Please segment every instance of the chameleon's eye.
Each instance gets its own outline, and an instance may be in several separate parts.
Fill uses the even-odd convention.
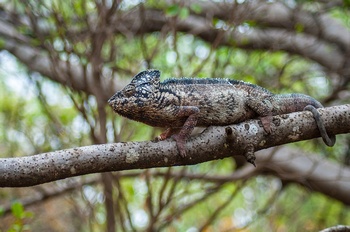
[[[129,85],[125,87],[123,91],[125,95],[125,96],[130,97],[134,95],[135,91],[135,87],[133,85]]]

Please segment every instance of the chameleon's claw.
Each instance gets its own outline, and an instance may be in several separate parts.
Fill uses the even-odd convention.
[[[151,141],[156,143],[164,140],[166,139],[164,138],[162,138],[160,135],[156,137]]]
[[[171,128],[168,128],[158,136],[155,138],[159,141],[161,141],[166,139],[170,137],[171,137],[171,136],[173,132]]]
[[[177,148],[179,152],[179,155],[183,158],[185,158],[187,156],[185,146],[186,141],[180,137],[180,136],[176,134],[177,135],[173,135],[172,137],[176,142]]]

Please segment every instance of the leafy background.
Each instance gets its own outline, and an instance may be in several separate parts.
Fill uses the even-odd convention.
[[[5,31],[0,32],[0,152],[0,157],[17,157],[105,142],[134,141],[151,140],[162,131],[158,128],[154,128],[119,117],[107,105],[102,92],[111,92],[119,89],[141,70],[155,68],[162,71],[161,78],[189,76],[206,77],[221,77],[239,79],[263,86],[276,93],[303,92],[320,100],[326,105],[335,105],[349,102],[349,84],[341,75],[302,55],[278,49],[255,49],[237,45],[235,41],[230,41],[230,46],[223,46],[216,40],[209,42],[197,35],[175,26],[176,22],[207,13],[201,2],[191,1],[190,5],[183,2],[153,1],[72,1],[0,1],[1,26],[7,24],[17,31],[12,38]],[[235,157],[192,166],[116,172],[102,175],[97,174],[68,179],[30,188],[0,189],[0,231],[128,231],[275,231],[314,231],[338,224],[350,224],[350,212],[348,206],[336,200],[298,184],[280,179],[271,172],[232,181],[228,177],[246,164]],[[106,91],[99,85],[78,87],[73,78],[79,74],[72,69],[72,73],[39,72],[34,56],[32,63],[24,62],[20,55],[9,48],[11,42],[37,49],[58,71],[58,59],[66,64],[83,68],[87,72],[91,71],[96,83],[108,82],[113,88]],[[349,3],[345,1],[330,6],[322,1],[279,1],[291,10],[301,10],[310,14],[325,13],[350,31],[350,18]],[[325,147],[320,140],[301,142],[288,146],[300,149],[307,154],[311,152],[339,164],[340,169],[349,164],[349,135],[341,135],[334,149]],[[152,29],[152,23],[147,26],[148,30],[135,32],[118,24],[118,32],[113,31],[108,13],[115,15],[116,23],[126,17],[124,12],[134,12],[140,8],[139,14],[145,14],[150,10],[156,11],[168,19],[162,30]],[[224,33],[231,30],[247,34],[253,28],[265,29],[269,27],[253,20],[239,21],[203,16],[209,27]],[[297,34],[304,34],[304,25],[296,24],[294,29]],[[142,25],[141,18],[135,18],[133,22]],[[25,47],[17,47],[22,54],[26,52]],[[108,211],[108,205],[113,206],[112,211]],[[246,4],[242,1],[234,4]],[[15,35],[24,36],[18,39]]]

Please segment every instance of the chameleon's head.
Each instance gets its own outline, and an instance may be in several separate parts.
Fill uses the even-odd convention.
[[[108,101],[109,105],[112,107],[115,112],[123,116],[136,120],[140,121],[138,117],[142,117],[143,113],[146,112],[153,99],[152,98],[158,90],[159,84],[160,70],[149,70],[143,71],[134,76],[130,84],[126,86],[120,91],[115,93]]]

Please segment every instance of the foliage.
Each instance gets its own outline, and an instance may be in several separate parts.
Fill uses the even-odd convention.
[[[152,230],[162,229],[166,231],[221,231],[237,229],[243,231],[298,231],[302,228],[306,231],[314,231],[339,223],[350,223],[350,212],[348,208],[335,200],[313,192],[295,184],[282,181],[277,177],[261,175],[231,180],[226,178],[245,165],[233,158],[187,167],[179,167],[131,172],[112,173],[113,196],[107,200],[105,188],[101,182],[81,185],[75,191],[65,192],[58,198],[71,214],[77,213],[78,217],[66,219],[57,214],[55,223],[70,224],[69,230],[99,231],[108,226],[106,202],[113,203],[117,230]],[[5,1],[3,8],[32,19],[31,23],[42,29],[23,23],[15,26],[18,31],[29,38],[31,47],[45,49],[53,62],[57,59],[82,67],[87,72],[92,70],[99,74],[93,78],[120,82],[127,81],[138,71],[148,68],[156,68],[162,71],[162,79],[175,76],[221,77],[245,80],[266,87],[275,93],[292,92],[302,92],[313,96],[318,99],[325,99],[333,93],[337,86],[333,84],[332,74],[314,61],[290,52],[255,49],[247,49],[243,46],[218,46],[188,32],[178,31],[176,27],[147,33],[132,33],[130,29],[121,32],[102,30],[106,19],[100,1],[27,1]],[[22,156],[102,142],[151,140],[159,134],[160,130],[127,120],[113,114],[110,109],[100,103],[98,93],[89,90],[76,90],[69,82],[63,83],[54,78],[32,71],[29,65],[23,64],[8,53],[2,51],[0,74],[0,157]],[[155,2],[147,1],[143,7],[162,11],[167,19],[185,20],[192,16],[202,15],[204,9],[198,4],[186,5],[177,3],[169,5],[162,1],[156,6]],[[20,202],[14,202],[11,207],[14,223],[5,228],[0,225],[0,230],[24,231],[30,228],[27,219],[34,218],[39,225],[41,221],[50,224],[49,218],[44,215],[28,213]],[[12,196],[21,200],[26,190],[0,190],[0,204],[6,203]],[[340,139],[339,149],[333,151],[333,161],[341,163],[348,149],[346,136]],[[330,13],[349,27],[349,10],[336,7]],[[124,18],[123,12],[138,5],[124,1],[113,12],[117,17]],[[214,18],[210,23],[223,30],[238,30],[236,26]],[[311,147],[309,141],[294,146],[321,153],[330,153],[317,145]],[[300,6],[313,12],[317,7],[312,0],[304,3],[296,1]],[[257,22],[251,20],[242,25],[249,29],[257,27]],[[294,28],[299,34],[306,30],[302,24],[296,24]],[[66,180],[48,185],[63,187]],[[0,48],[5,47],[6,40],[0,37]],[[32,195],[46,191],[33,189]],[[103,42],[99,51],[97,44]],[[347,98],[337,101],[347,102]],[[4,216],[0,220],[6,221]]]
[[[25,211],[23,205],[19,202],[13,202],[11,205],[11,211],[13,218],[12,224],[11,225],[7,231],[8,232],[9,232],[30,231],[31,229],[29,222],[28,224],[28,219],[30,219],[34,216],[33,215],[31,212],[27,211]],[[0,210],[0,217],[1,215],[1,208]]]

